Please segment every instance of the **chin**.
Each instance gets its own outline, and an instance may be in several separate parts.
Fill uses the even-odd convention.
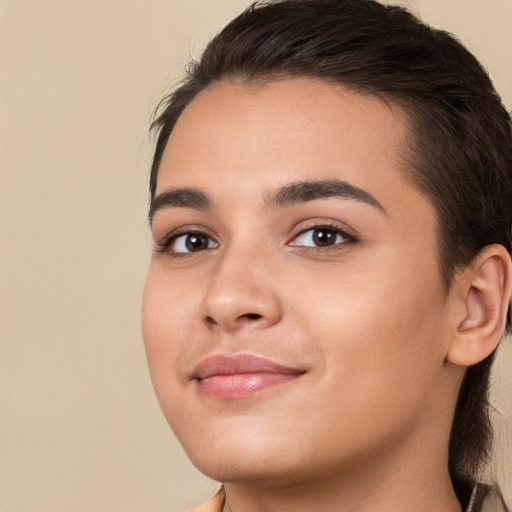
[[[287,464],[282,461],[277,461],[272,457],[268,458],[264,456],[256,457],[247,457],[243,454],[239,453],[235,458],[223,458],[204,460],[206,459],[198,460],[191,459],[193,463],[201,473],[214,480],[223,483],[246,483],[250,482],[257,485],[258,487],[270,489],[275,488],[281,488],[299,481],[304,480],[304,475],[297,473],[297,467],[304,467],[304,465]]]
[[[243,430],[241,426],[236,436],[229,432],[225,435],[205,436],[200,443],[191,439],[180,439],[183,447],[192,463],[206,476],[220,482],[236,482],[274,479],[281,475],[289,473],[291,468],[304,467],[304,463],[294,460],[292,447],[287,445],[286,440],[281,439],[277,436],[270,438],[267,431],[263,433],[253,430]],[[289,442],[291,436],[287,436]]]
[[[223,459],[209,460],[197,460],[191,459],[193,463],[199,471],[208,477],[216,481],[224,483],[229,482],[236,482],[263,481],[271,477],[268,464],[260,464],[256,463],[252,460],[245,460],[240,454],[236,460]]]

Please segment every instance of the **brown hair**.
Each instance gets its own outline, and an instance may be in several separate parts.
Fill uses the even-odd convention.
[[[511,120],[495,91],[489,78],[474,56],[450,34],[428,27],[403,8],[383,5],[373,0],[285,0],[256,3],[231,22],[209,43],[200,61],[191,64],[185,82],[162,102],[152,126],[158,133],[150,180],[151,198],[155,193],[159,165],[168,139],[178,118],[197,93],[219,80],[240,79],[250,83],[289,77],[306,76],[341,84],[357,92],[376,95],[403,108],[410,121],[411,139],[403,159],[406,175],[432,202],[437,213],[440,269],[448,291],[455,269],[469,263],[482,247],[495,243],[505,246],[510,254],[512,241],[512,147]],[[492,432],[489,417],[488,393],[490,370],[494,354],[468,369],[461,388],[452,426],[449,461],[451,475],[454,480],[474,481],[489,454]]]

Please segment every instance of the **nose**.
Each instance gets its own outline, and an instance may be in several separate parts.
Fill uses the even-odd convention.
[[[258,328],[262,329],[274,325],[282,319],[282,306],[277,289],[275,275],[272,264],[261,255],[255,254],[254,251],[229,249],[216,264],[201,304],[201,317],[208,329],[216,329],[231,332],[246,328]]]

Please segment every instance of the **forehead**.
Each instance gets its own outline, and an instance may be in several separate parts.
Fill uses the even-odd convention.
[[[353,92],[344,87],[309,78],[296,78],[255,85],[239,82],[220,82],[201,92],[187,107],[178,120],[170,137],[161,162],[156,195],[171,187],[201,187],[220,199],[244,201],[262,196],[272,189],[295,181],[341,179],[374,195],[383,204],[388,203],[392,210],[405,210],[406,215],[420,203],[429,203],[422,193],[413,188],[405,177],[404,159],[409,133],[407,117],[400,107],[383,101],[374,95]]]

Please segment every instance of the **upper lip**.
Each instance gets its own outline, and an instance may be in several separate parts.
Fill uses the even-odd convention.
[[[229,375],[249,373],[264,373],[301,374],[306,371],[295,368],[282,365],[269,359],[248,354],[219,354],[207,357],[201,361],[194,370],[191,378],[199,380],[216,375]]]

